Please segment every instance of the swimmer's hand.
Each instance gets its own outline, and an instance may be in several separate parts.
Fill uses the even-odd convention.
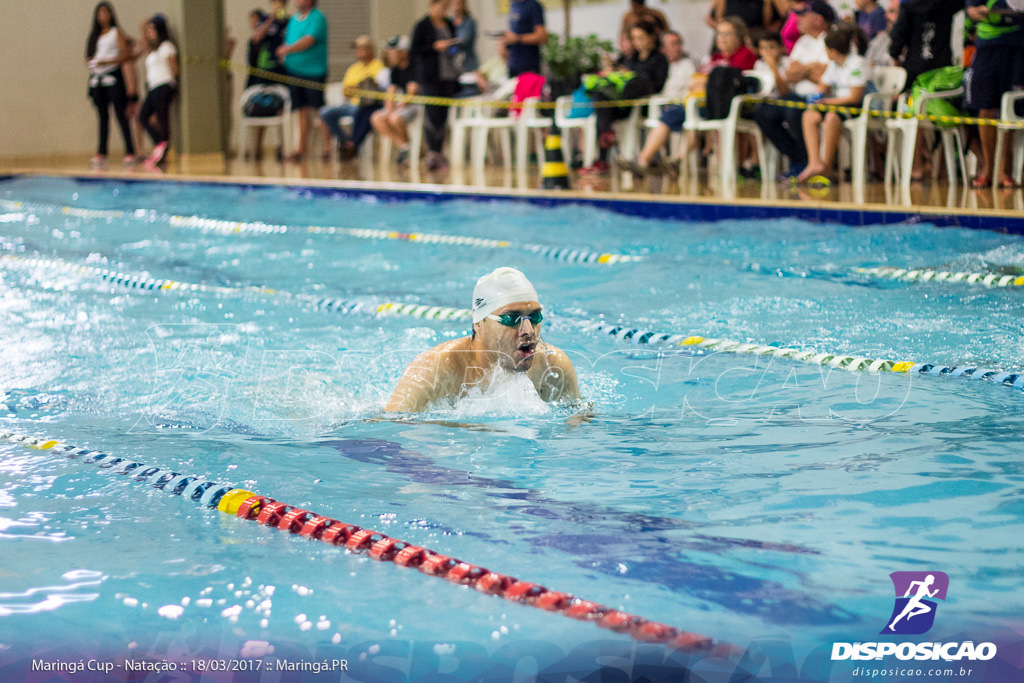
[[[571,429],[590,422],[596,414],[593,401],[587,401],[578,399],[567,405],[572,409],[576,411],[566,419],[566,426]]]

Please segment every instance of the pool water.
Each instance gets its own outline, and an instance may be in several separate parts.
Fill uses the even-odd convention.
[[[0,427],[226,482],[526,580],[757,652],[771,651],[807,678],[824,680],[856,663],[825,661],[834,641],[876,641],[893,608],[894,571],[942,571],[951,583],[927,640],[1021,643],[1024,472],[1017,442],[1024,427],[1024,394],[1012,384],[909,372],[854,372],[790,358],[621,341],[596,324],[864,357],[1012,373],[1024,369],[1021,288],[881,279],[857,270],[882,265],[1015,274],[1024,272],[1023,238],[916,223],[859,227],[792,220],[679,222],[632,218],[576,203],[547,209],[508,201],[385,201],[284,188],[14,177],[0,184]],[[468,681],[485,661],[524,661],[527,673],[597,644],[636,656],[631,638],[218,513],[91,465],[0,441],[0,666],[35,653],[185,657],[285,654],[297,659],[345,658],[369,680],[411,680],[434,669]],[[570,354],[593,417],[576,420],[577,407],[545,404],[517,379],[409,420],[382,419],[381,409],[405,366],[420,350],[468,332],[468,322],[373,313],[383,301],[468,309],[475,278],[503,264],[525,271],[545,304],[544,338]],[[311,225],[504,240],[508,246],[358,237],[346,231],[308,230]],[[564,247],[640,258],[607,264],[569,262],[522,246]],[[152,291],[99,277],[101,270],[203,286]],[[214,229],[175,216],[242,222],[248,229]],[[325,298],[361,304],[351,313],[318,305]]]

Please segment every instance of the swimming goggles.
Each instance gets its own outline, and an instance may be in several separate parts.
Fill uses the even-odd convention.
[[[509,312],[498,315],[490,314],[485,317],[494,320],[507,327],[518,327],[523,320],[527,320],[534,326],[539,325],[543,319],[542,310],[537,310],[528,314],[523,314],[519,312]]]

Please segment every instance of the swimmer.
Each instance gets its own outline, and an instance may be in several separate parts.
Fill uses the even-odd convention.
[[[420,412],[439,400],[455,401],[475,387],[485,390],[498,373],[524,373],[532,382],[539,396],[545,401],[573,400],[579,397],[576,373],[572,363],[563,351],[540,340],[540,328],[543,318],[541,305],[535,289],[523,273],[513,268],[501,267],[478,279],[473,294],[473,335],[445,342],[419,355],[404,372],[385,408],[389,412]]]

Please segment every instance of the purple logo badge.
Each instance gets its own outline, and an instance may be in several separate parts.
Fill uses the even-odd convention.
[[[926,633],[933,625],[937,607],[935,600],[945,600],[950,580],[945,573],[937,571],[917,572],[903,571],[890,573],[890,577],[894,586],[896,597],[892,614],[886,626],[880,633],[889,634],[918,635]]]

